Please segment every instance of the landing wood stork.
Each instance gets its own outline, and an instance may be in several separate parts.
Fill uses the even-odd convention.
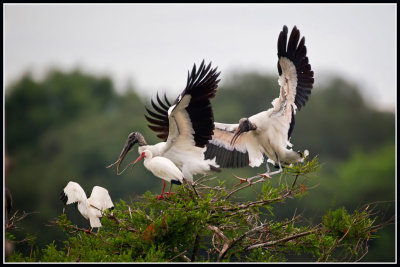
[[[99,218],[102,218],[103,212],[107,209],[113,209],[114,205],[108,192],[105,188],[98,186],[94,186],[92,190],[91,196],[87,199],[85,192],[79,184],[75,182],[70,181],[60,194],[60,198],[64,203],[64,205],[72,204],[73,203],[77,203],[77,207],[79,211],[85,219],[88,219],[90,223],[90,228],[86,231],[89,232],[92,228],[96,227],[98,228],[102,226]]]
[[[184,178],[182,173],[176,166],[172,161],[167,158],[159,156],[153,157],[152,151],[145,149],[141,154],[136,160],[133,164],[134,165],[139,161],[144,158],[144,166],[150,171],[157,177],[163,179],[163,188],[161,194],[157,198],[157,200],[162,199],[164,194],[165,184],[165,180],[171,183],[169,191],[165,194],[171,195],[171,190],[172,184],[182,185]]]
[[[215,96],[219,81],[218,77],[221,72],[216,72],[217,68],[211,69],[211,62],[206,67],[203,60],[199,68],[197,70],[195,63],[190,75],[188,71],[187,83],[185,88],[172,105],[171,105],[164,94],[164,103],[159,97],[157,92],[157,99],[158,105],[151,101],[154,111],[152,111],[146,107],[148,114],[144,116],[152,125],[148,127],[159,134],[156,135],[164,141],[153,145],[148,145],[141,133],[137,132],[130,133],[117,161],[107,167],[117,164],[117,172],[118,174],[120,164],[128,153],[137,142],[138,146],[138,151],[140,155],[146,150],[151,151],[153,157],[161,156],[170,160],[180,169],[185,179],[193,183],[193,174],[199,174],[206,173],[210,171],[220,171],[214,159],[204,159],[204,153],[206,149],[206,144],[211,140],[214,128],[214,119],[210,99]]]
[[[304,36],[299,43],[300,35],[299,31],[294,25],[287,44],[288,27],[284,26],[278,38],[278,66],[280,91],[279,97],[272,101],[272,107],[248,118],[241,118],[238,124],[215,123],[214,135],[207,147],[204,158],[208,159],[216,157],[216,162],[223,168],[235,168],[247,166],[258,167],[263,162],[265,155],[269,158],[266,164],[267,168],[267,174],[274,174],[282,171],[281,163],[286,164],[302,162],[308,154],[307,149],[304,153],[294,151],[286,147],[293,147],[289,141],[295,124],[295,119],[296,109],[300,110],[306,103],[313,87],[314,79],[314,75],[308,60]],[[268,166],[268,162],[278,163],[279,171],[271,173]]]

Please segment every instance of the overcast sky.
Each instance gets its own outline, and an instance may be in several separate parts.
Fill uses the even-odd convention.
[[[94,74],[106,74],[111,76],[118,90],[123,90],[130,81],[143,94],[152,96],[158,91],[167,91],[170,98],[174,98],[184,88],[187,72],[195,63],[199,64],[202,59],[210,61],[221,70],[222,85],[234,71],[257,71],[261,73],[277,75],[277,39],[283,25],[287,25],[290,31],[295,24],[305,38],[310,62],[315,74],[316,85],[324,81],[324,77],[333,74],[340,75],[362,87],[371,102],[375,102],[380,108],[394,111],[396,102],[396,64],[397,20],[395,4],[319,4],[164,4],[74,5],[48,4],[4,4],[4,68],[5,86],[19,78],[25,72],[29,70],[40,79],[50,67],[57,67],[67,71],[77,67]]]

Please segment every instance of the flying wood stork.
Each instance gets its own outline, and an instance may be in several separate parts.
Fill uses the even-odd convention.
[[[215,96],[219,81],[218,77],[220,72],[216,73],[217,68],[211,69],[211,62],[206,67],[203,60],[199,68],[197,70],[195,63],[190,74],[188,74],[186,87],[173,104],[171,105],[164,94],[165,102],[161,101],[157,93],[158,106],[151,99],[151,104],[155,111],[151,111],[146,107],[149,116],[145,115],[145,119],[153,125],[149,125],[150,129],[158,133],[158,137],[164,141],[153,145],[148,145],[141,133],[137,132],[130,133],[117,161],[106,168],[108,168],[117,163],[117,173],[118,173],[121,162],[136,143],[139,145],[138,149],[140,156],[146,150],[151,151],[153,157],[161,156],[168,159],[180,169],[185,179],[193,184],[193,175],[220,170],[214,159],[204,159],[204,153],[206,149],[206,144],[211,140],[214,128],[214,119],[210,99]]]
[[[165,194],[171,195],[171,190],[172,184],[182,185],[184,178],[182,173],[176,166],[172,161],[167,158],[159,156],[153,157],[152,152],[146,149],[141,154],[136,160],[133,164],[134,165],[144,157],[144,166],[153,173],[156,177],[163,179],[163,188],[161,193],[156,200],[163,199],[165,184],[165,180],[171,183],[169,191]]]
[[[105,188],[98,186],[94,186],[92,190],[91,196],[87,199],[85,192],[79,184],[75,182],[70,181],[60,194],[60,198],[64,203],[64,205],[72,204],[73,203],[77,203],[77,207],[79,211],[85,219],[88,219],[90,223],[90,228],[86,231],[89,232],[92,228],[96,227],[98,228],[102,226],[99,218],[101,218],[104,210],[109,209],[113,209],[114,205],[108,192]]]
[[[285,25],[278,38],[278,66],[280,91],[279,97],[272,101],[272,107],[248,118],[244,118],[240,119],[238,124],[233,124],[215,123],[214,135],[207,147],[205,154],[206,159],[215,158],[221,168],[235,168],[247,166],[258,167],[263,162],[265,155],[269,158],[266,164],[267,168],[267,172],[263,177],[268,177],[272,174],[282,172],[281,163],[286,164],[302,162],[308,154],[307,149],[304,153],[294,151],[286,147],[292,147],[289,141],[295,124],[295,119],[296,109],[300,110],[305,104],[309,97],[314,81],[314,74],[308,60],[304,36],[299,43],[300,35],[299,30],[294,26],[287,43],[288,28]],[[268,161],[279,166],[279,171],[271,173],[268,166]]]

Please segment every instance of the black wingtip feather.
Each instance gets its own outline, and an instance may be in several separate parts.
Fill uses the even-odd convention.
[[[282,57],[285,57],[292,61],[296,68],[297,75],[298,79],[298,83],[296,89],[295,103],[299,111],[303,105],[304,106],[308,99],[308,95],[310,94],[313,87],[314,81],[314,73],[311,69],[311,65],[309,63],[307,55],[307,49],[305,45],[305,38],[304,36],[300,38],[300,31],[294,26],[289,37],[289,40],[287,40],[288,29],[286,25],[284,25],[282,30],[279,35],[278,40],[278,62],[277,66],[279,75],[283,74],[282,73],[282,69],[279,63],[279,59]],[[304,94],[304,90],[308,92]],[[303,96],[307,94],[306,98]]]
[[[237,150],[228,150],[222,147],[220,147],[211,143],[210,143],[205,147],[207,148],[205,154],[205,159],[211,159],[216,158],[216,162],[220,167],[221,168],[238,168],[245,167],[249,165],[248,152],[244,153],[240,152]]]
[[[183,97],[188,94],[191,95],[190,103],[186,108],[190,118],[194,132],[194,139],[196,147],[204,147],[212,138],[214,127],[214,118],[212,109],[210,99],[215,96],[220,79],[218,79],[220,72],[217,73],[217,68],[211,68],[211,61],[206,67],[204,59],[197,70],[195,63],[191,72],[188,76],[187,84],[185,90],[179,95]],[[179,96],[174,104],[178,104]]]
[[[182,184],[180,181],[176,180],[171,180],[172,185],[173,184],[180,185]]]
[[[214,127],[214,118],[212,109],[210,99],[215,96],[220,79],[218,79],[220,72],[216,73],[217,68],[211,69],[211,61],[206,67],[204,58],[198,69],[195,63],[191,72],[188,71],[186,88],[183,91],[177,98],[173,104],[177,104],[186,94],[190,94],[191,98],[190,102],[186,109],[190,117],[194,131],[194,137],[195,145],[199,147],[204,147],[212,138]],[[157,105],[151,98],[151,105],[154,110],[154,112],[145,106],[148,116],[145,115],[146,120],[153,125],[147,125],[150,129],[158,133],[158,137],[165,141],[167,140],[169,132],[169,126],[168,109],[172,106],[164,93],[164,102],[162,101],[157,93],[156,97],[157,101]]]
[[[149,108],[145,106],[145,108],[149,116],[144,115],[146,119],[149,123],[153,124],[155,125],[148,125],[149,128],[154,131],[158,133],[157,136],[158,137],[164,141],[166,141],[168,137],[169,129],[168,109],[171,105],[168,100],[166,96],[166,94],[164,94],[164,99],[165,103],[161,100],[157,92],[156,98],[158,103],[158,105],[156,105],[152,98],[150,102],[154,110],[154,112],[149,109]]]
[[[68,201],[68,197],[67,196],[64,192],[64,191],[63,189],[60,193],[60,199],[64,204],[65,206],[67,202]]]

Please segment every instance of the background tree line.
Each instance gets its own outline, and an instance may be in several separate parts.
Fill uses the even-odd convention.
[[[51,70],[43,80],[37,81],[27,74],[7,88],[5,99],[5,135],[7,153],[12,163],[5,182],[13,195],[13,211],[37,212],[30,215],[20,222],[22,230],[13,232],[17,240],[24,239],[27,233],[35,238],[35,244],[41,248],[53,241],[60,242],[66,238],[61,230],[45,225],[63,212],[63,205],[57,196],[70,179],[80,183],[88,195],[94,185],[105,186],[116,203],[119,199],[132,200],[149,190],[153,192],[161,190],[162,183],[141,165],[117,177],[114,170],[104,168],[116,160],[129,133],[133,131],[141,131],[151,143],[158,142],[156,136],[146,125],[144,105],[148,105],[149,100],[140,98],[132,87],[121,94],[116,92],[111,79],[106,76],[96,76],[77,70],[70,72]],[[380,201],[393,201],[382,204],[381,215],[389,218],[394,215],[395,183],[395,117],[393,113],[376,111],[362,99],[358,86],[338,77],[333,77],[319,87],[315,87],[308,103],[296,116],[296,124],[291,140],[296,150],[310,149],[311,157],[318,155],[321,165],[315,189],[307,189],[307,195],[299,201],[288,201],[275,207],[275,217],[290,218],[296,209],[312,220],[319,217],[328,209],[344,206],[354,210],[367,202]],[[253,73],[241,73],[231,76],[218,90],[217,95],[212,101],[215,118],[217,122],[236,123],[240,117],[248,116],[270,107],[270,103],[279,93],[275,75],[270,76]],[[373,241],[364,261],[394,261],[394,226],[389,226],[377,233],[381,237]],[[230,186],[238,182],[231,173],[247,178],[266,169],[264,164],[257,169],[226,169],[217,177]],[[72,222],[85,227],[87,222],[70,206],[65,211]],[[29,244],[24,242],[16,244],[16,249],[29,254]],[[251,199],[255,197],[251,189],[239,192],[243,198]],[[128,155],[127,161],[136,158],[136,149]],[[169,100],[177,97],[167,93]]]

